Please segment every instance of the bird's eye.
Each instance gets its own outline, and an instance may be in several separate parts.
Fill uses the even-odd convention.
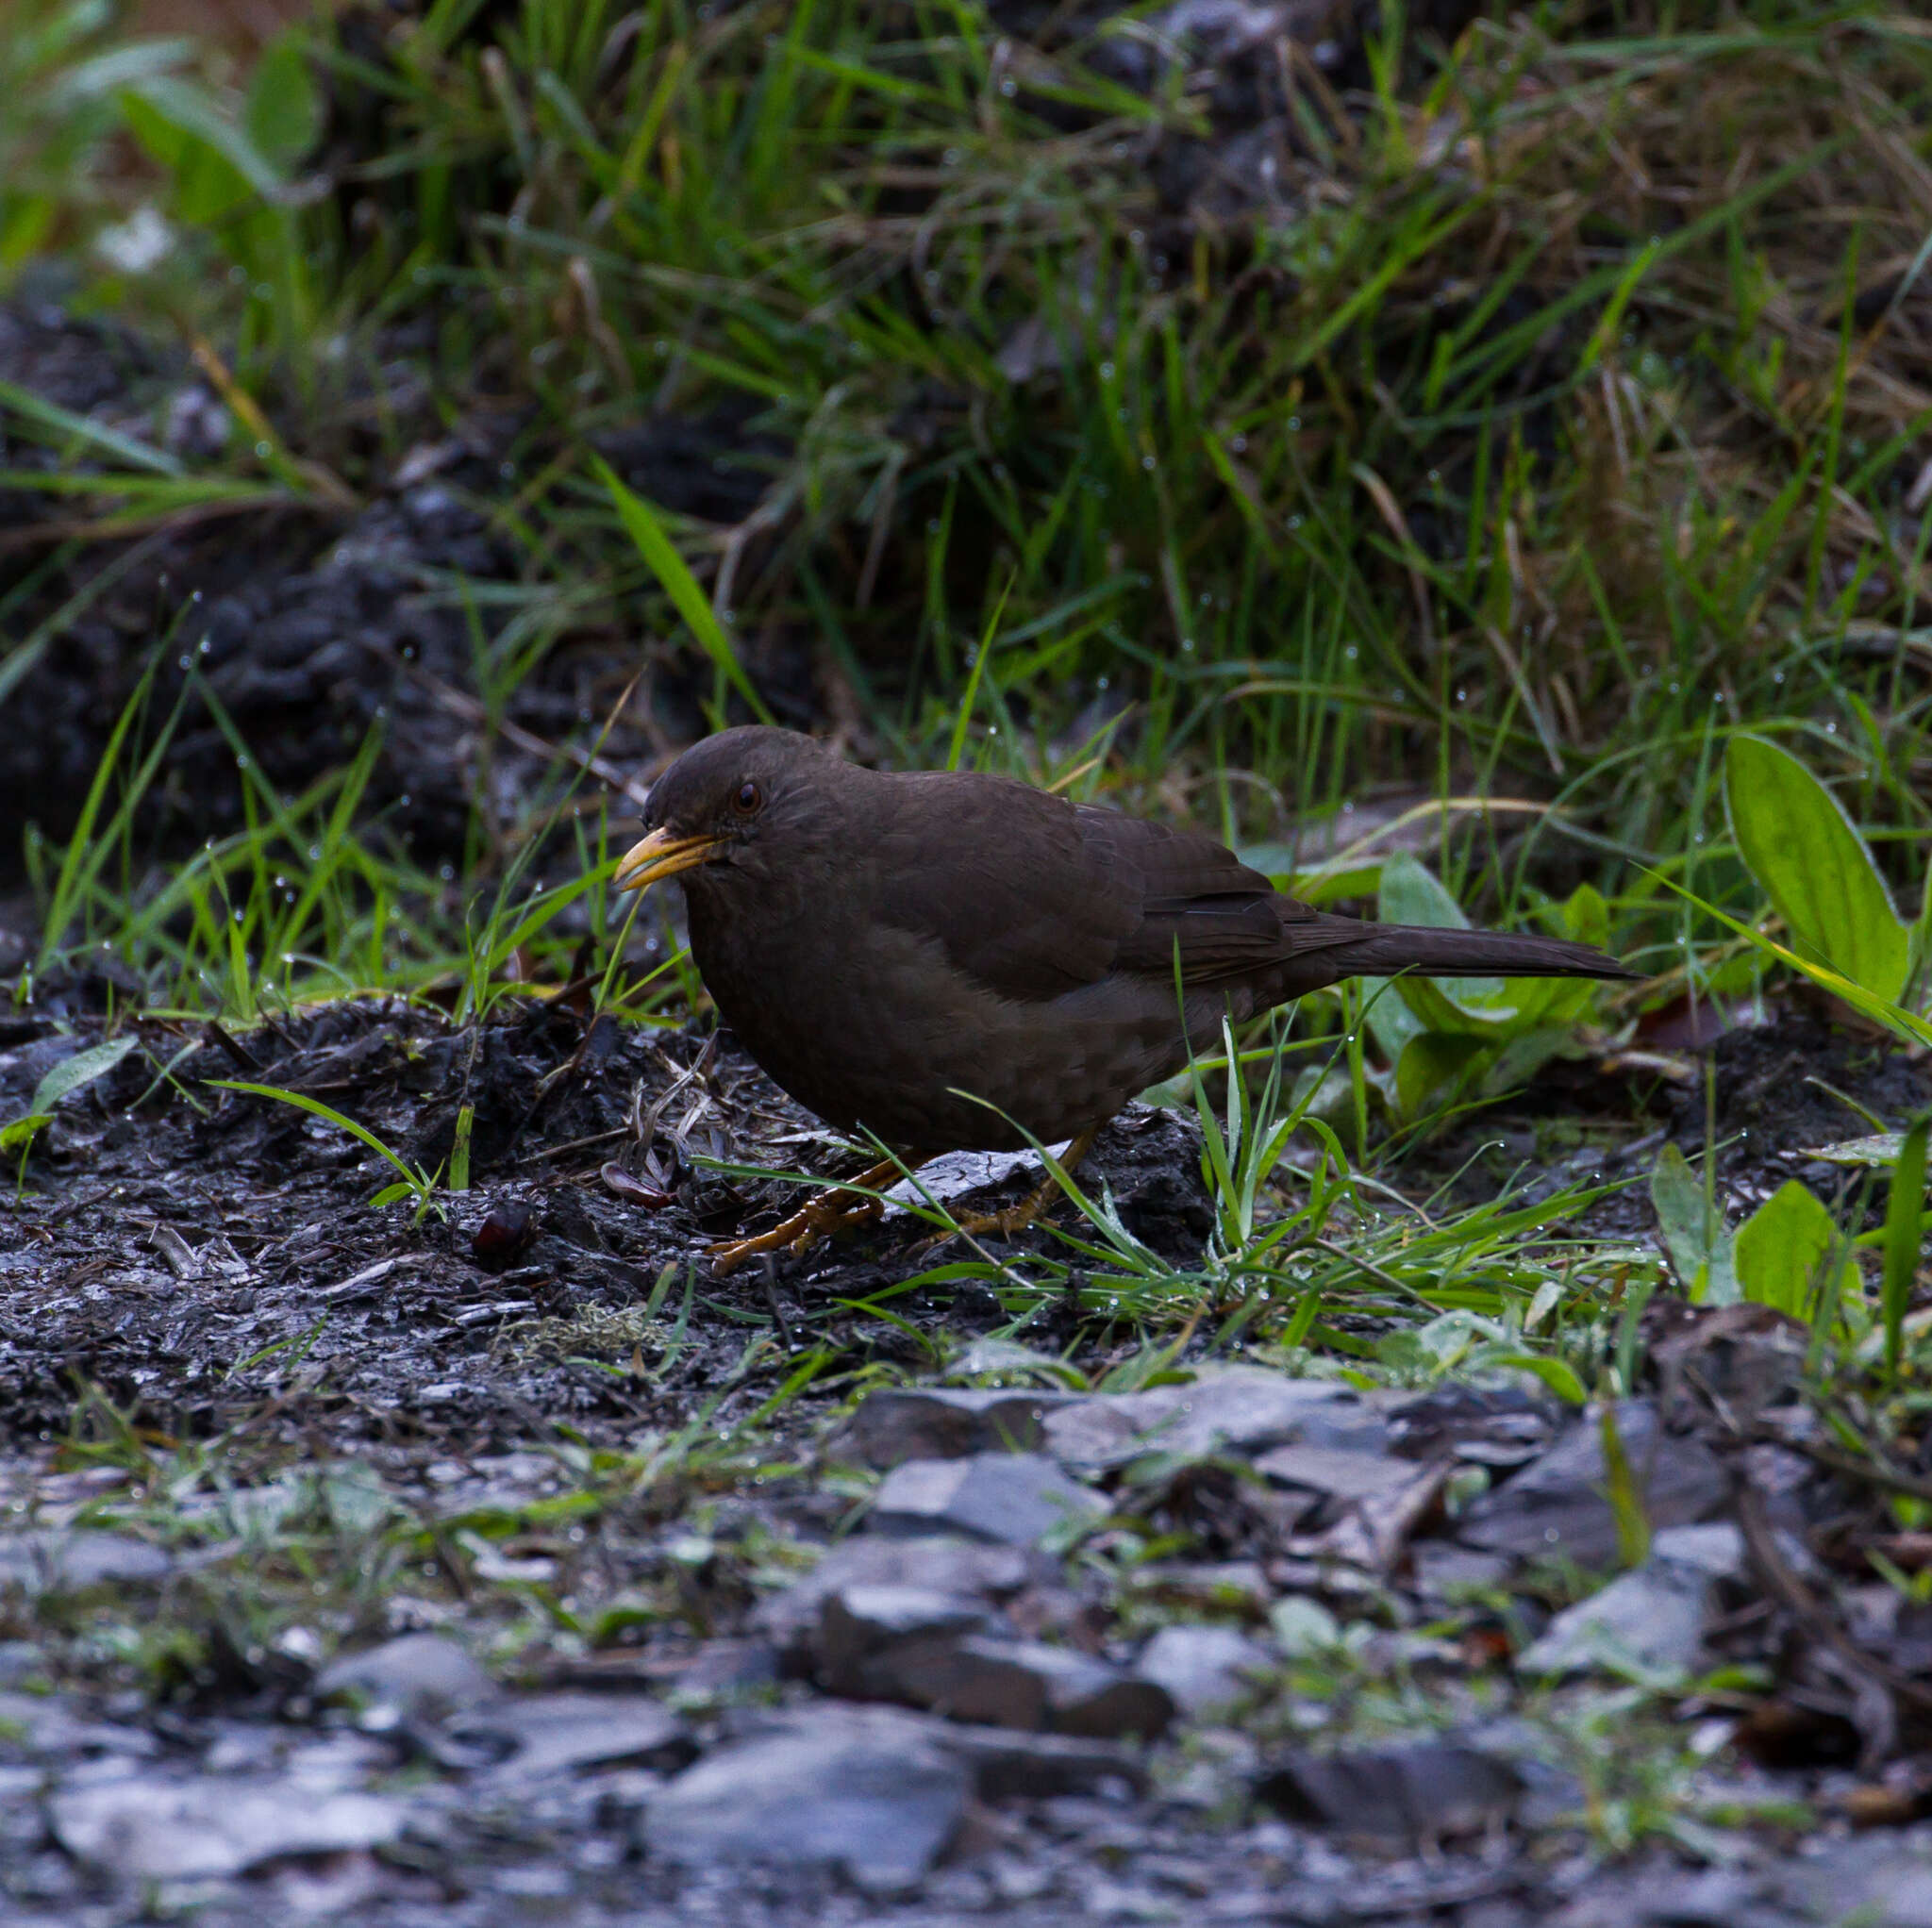
[[[757,783],[748,780],[740,787],[733,799],[733,806],[737,813],[742,816],[750,816],[758,810],[763,801],[761,789]]]

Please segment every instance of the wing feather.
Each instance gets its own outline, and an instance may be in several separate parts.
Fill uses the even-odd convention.
[[[1348,940],[1359,926],[1326,918],[1282,894],[1211,837],[1065,801],[1017,783],[978,773],[951,772],[897,778],[878,838],[880,909],[885,922],[939,942],[955,968],[1015,1002],[1045,1001],[1118,972],[1169,978],[1178,945],[1183,983],[1200,987],[1241,978],[1305,951]]]

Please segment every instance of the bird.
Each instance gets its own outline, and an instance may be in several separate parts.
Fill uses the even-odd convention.
[[[1237,1023],[1345,978],[1406,973],[1623,979],[1642,974],[1586,944],[1539,935],[1376,923],[1317,909],[1284,893],[1213,837],[1068,798],[980,771],[888,772],[847,761],[811,737],[771,725],[726,728],[685,749],[648,789],[641,836],[619,861],[612,881],[623,891],[677,878],[685,894],[691,955],[719,1014],[759,1067],[800,1105],[843,1134],[867,1133],[892,1155],[761,1234],[713,1248],[719,1273],[759,1253],[804,1249],[825,1232],[878,1213],[878,1189],[936,1155],[959,1150],[1014,1151],[1072,1140],[1061,1170],[1071,1170],[1114,1113],[1218,1042],[1224,1017]],[[977,1226],[1011,1233],[1032,1214],[1024,1207]]]

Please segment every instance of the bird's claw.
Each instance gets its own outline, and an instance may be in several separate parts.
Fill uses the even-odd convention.
[[[966,1215],[958,1219],[954,1226],[925,1242],[928,1249],[941,1245],[955,1236],[1010,1238],[1026,1229],[1047,1213],[1061,1194],[1056,1183],[1050,1179],[1017,1204],[994,1213]]]
[[[708,1256],[713,1276],[723,1277],[749,1258],[782,1250],[793,1255],[802,1253],[831,1232],[853,1228],[877,1219],[884,1209],[880,1199],[862,1197],[850,1204],[853,1195],[837,1189],[810,1200],[804,1207],[766,1232],[741,1239],[726,1241],[711,1248]]]

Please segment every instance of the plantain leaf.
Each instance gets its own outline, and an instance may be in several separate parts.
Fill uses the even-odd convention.
[[[58,1063],[39,1081],[29,1109],[32,1114],[49,1115],[63,1099],[112,1071],[135,1047],[137,1040],[130,1035],[82,1051]]]
[[[1839,1238],[1828,1210],[1803,1183],[1790,1179],[1738,1229],[1733,1245],[1735,1265],[1743,1298],[1804,1320],[1808,1319],[1816,1287],[1824,1283],[1824,1269]]]
[[[1707,1200],[1704,1186],[1676,1145],[1667,1143],[1658,1158],[1651,1182],[1651,1196],[1672,1266],[1688,1297],[1694,1303],[1735,1304],[1740,1295],[1735,1268],[1732,1234],[1723,1220],[1722,1208]]]
[[[1724,756],[1724,789],[1732,834],[1745,862],[1790,933],[1793,949],[1841,974],[1879,998],[1895,1005],[1904,992],[1910,965],[1910,930],[1897,917],[1887,887],[1857,830],[1834,795],[1797,759],[1776,745],[1755,736],[1732,736]]]

